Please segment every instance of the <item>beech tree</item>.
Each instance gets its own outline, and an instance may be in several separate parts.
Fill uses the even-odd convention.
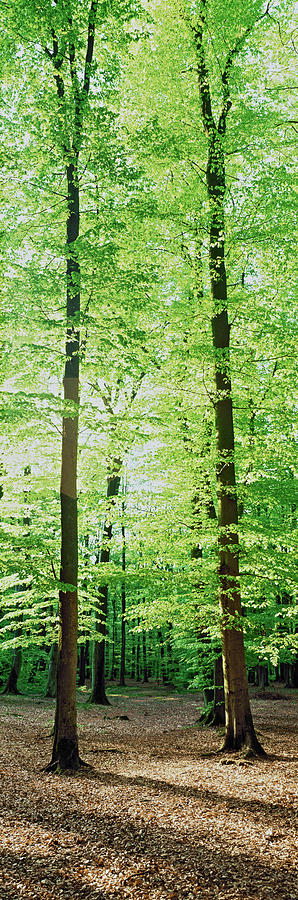
[[[14,646],[22,650],[21,691],[30,678],[43,687],[51,643],[56,663],[57,594],[60,590],[60,621],[72,652],[66,676],[59,687],[52,770],[79,765],[75,709],[77,586],[80,642],[94,642],[99,703],[105,697],[104,632],[118,644],[111,663],[114,676],[118,663],[125,590],[126,620],[126,663],[134,649],[134,674],[162,668],[179,687],[212,690],[212,671],[219,668],[220,627],[226,660],[227,749],[245,746],[261,753],[250,718],[244,660],[244,641],[248,668],[273,677],[273,666],[290,676],[297,645],[294,536],[297,525],[294,468],[294,363],[296,359],[297,319],[294,309],[294,269],[291,254],[294,200],[292,188],[295,128],[290,76],[292,53],[290,19],[281,0],[274,9],[261,4],[210,0],[167,4],[154,0],[147,19],[133,2],[98,3],[96,21],[94,4],[65,0],[44,3],[10,0],[1,7],[0,55],[3,68],[1,134],[3,225],[1,232],[1,453],[4,465],[0,531],[3,603],[1,610],[1,676],[6,684]],[[23,527],[23,471],[30,462],[30,536]],[[126,468],[125,551],[118,491],[123,460]],[[124,400],[106,409],[104,384]],[[62,421],[61,526],[58,491]],[[141,377],[140,389],[130,405],[131,390]],[[59,397],[64,372],[64,395]]]
[[[27,8],[20,2],[16,11],[19,23],[23,13],[29,33],[42,48],[52,73],[56,90],[56,103],[55,142],[63,161],[67,190],[66,238],[66,343],[64,376],[63,380],[64,402],[60,495],[61,509],[61,554],[59,604],[58,681],[54,743],[51,763],[48,769],[62,771],[67,768],[76,769],[80,763],[78,748],[76,717],[76,683],[78,612],[77,586],[78,578],[78,536],[77,481],[79,388],[81,284],[81,268],[79,244],[80,234],[80,176],[79,171],[80,155],[86,144],[86,118],[92,73],[97,17],[99,10],[98,0],[83,5],[56,0],[46,7],[40,20],[38,6],[33,2]],[[123,4],[119,18],[127,22],[136,9],[135,5]],[[106,10],[101,7],[100,11],[105,21]],[[81,39],[86,30],[86,42]]]
[[[262,756],[264,752],[255,734],[250,707],[241,618],[242,614],[239,575],[238,507],[235,473],[233,407],[229,349],[230,341],[225,253],[225,232],[224,205],[226,189],[224,145],[228,115],[232,105],[230,85],[230,72],[235,58],[240,52],[253,27],[250,23],[227,53],[226,60],[221,74],[222,88],[222,106],[217,120],[213,111],[210,79],[205,50],[208,0],[202,0],[196,19],[189,19],[196,46],[198,82],[202,122],[207,138],[208,156],[206,170],[206,182],[210,211],[209,256],[211,299],[213,304],[212,327],[216,391],[214,404],[217,451],[216,477],[217,481],[219,544],[219,568],[220,602],[222,614],[222,636],[226,723],[226,730],[223,748],[237,750],[245,745]]]
[[[259,3],[231,7],[223,2],[185,3],[183,18],[192,41],[193,52],[185,29],[185,44],[177,41],[179,9],[175,2],[165,20],[161,3],[155,3],[156,26],[154,33],[154,75],[145,56],[145,67],[136,66],[140,83],[138,101],[147,117],[146,125],[137,132],[136,141],[144,159],[149,156],[149,146],[155,158],[155,173],[165,225],[159,243],[177,264],[177,245],[180,239],[186,261],[191,259],[193,294],[197,299],[196,318],[197,328],[205,326],[204,315],[212,320],[212,352],[215,377],[215,392],[208,370],[210,363],[210,345],[205,338],[203,369],[207,391],[214,407],[217,445],[216,459],[218,539],[222,636],[226,661],[226,693],[227,727],[224,749],[246,746],[261,755],[262,749],[255,735],[249,705],[242,630],[243,622],[240,595],[239,560],[239,520],[235,466],[235,408],[237,421],[236,436],[238,471],[241,466],[240,445],[244,438],[237,431],[241,410],[246,408],[247,381],[240,380],[235,363],[232,389],[230,351],[230,332],[233,325],[238,353],[240,343],[237,322],[246,285],[247,261],[253,253],[258,260],[258,274],[254,273],[249,312],[251,333],[263,335],[271,333],[259,304],[256,286],[262,279],[262,257],[273,268],[276,239],[282,255],[283,224],[280,229],[276,221],[274,238],[263,211],[260,217],[258,211],[265,195],[269,224],[275,216],[269,193],[269,177],[274,193],[274,209],[282,212],[274,189],[275,169],[264,176],[258,144],[265,148],[269,139],[275,166],[283,153],[289,166],[287,145],[291,138],[274,140],[277,128],[283,128],[283,121],[278,120],[278,103],[270,99],[270,111],[263,105],[262,86],[266,64],[259,46],[270,47],[275,64],[279,39],[285,53],[287,24],[283,25],[284,5],[278,7],[276,20],[268,5]],[[278,344],[270,347],[269,361],[273,360],[271,376],[263,366],[257,406],[272,393]],[[211,308],[203,268],[204,294],[196,273],[202,268],[196,256],[196,233],[202,234],[203,261],[208,250]],[[225,244],[226,212],[228,216],[228,260],[230,287],[228,299]],[[246,605],[253,582],[248,587],[247,574],[243,565],[242,579]],[[279,79],[272,65],[273,80],[269,89],[278,99]],[[264,116],[257,132],[251,111],[255,106]],[[245,111],[245,91],[251,96],[250,121]],[[244,187],[248,176],[249,187],[258,186],[252,198]],[[262,227],[272,244],[266,253]],[[256,581],[260,610],[262,582]],[[231,113],[234,96],[237,102],[235,116]],[[239,217],[245,223],[243,235],[239,227]],[[290,100],[286,112],[292,124]],[[270,579],[269,571],[256,577]],[[243,513],[243,487],[241,483],[241,509]],[[226,159],[230,165],[226,182]],[[243,342],[243,355],[250,349]],[[246,50],[249,65],[242,60]],[[239,255],[244,261],[239,273]],[[267,581],[267,597],[272,592]],[[239,180],[239,189],[232,184]],[[202,123],[195,129],[193,122]],[[254,130],[251,144],[252,120]],[[196,106],[200,103],[200,117]],[[147,92],[150,83],[150,100]]]
[[[80,265],[77,248],[80,230],[79,191],[79,160],[83,137],[84,115],[90,87],[91,70],[93,57],[98,0],[91,0],[88,13],[87,38],[83,76],[81,82],[78,73],[78,50],[74,38],[74,15],[78,12],[69,8],[59,10],[57,2],[57,21],[52,22],[52,47],[46,46],[44,51],[52,63],[57,92],[58,115],[62,118],[61,140],[67,187],[67,203],[68,207],[66,241],[67,253],[66,288],[67,304],[66,312],[67,317],[66,356],[63,382],[65,403],[72,407],[72,415],[64,415],[63,420],[60,497],[61,503],[61,563],[60,578],[62,585],[59,594],[59,650],[57,680],[57,696],[54,741],[51,766],[59,770],[79,768],[80,763],[78,745],[76,713],[76,688],[78,609],[77,591],[78,569],[77,473],[79,385],[80,323]],[[63,67],[69,63],[73,112],[72,132],[65,142],[63,135],[68,129],[66,108],[67,98]]]

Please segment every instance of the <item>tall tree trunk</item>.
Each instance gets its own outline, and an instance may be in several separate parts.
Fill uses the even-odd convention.
[[[58,103],[59,143],[63,154],[67,184],[67,224],[66,243],[67,251],[66,284],[67,329],[66,334],[65,367],[63,383],[65,403],[71,407],[71,416],[65,409],[62,426],[62,452],[60,493],[61,515],[61,555],[60,580],[66,587],[59,592],[59,610],[57,696],[52,760],[48,770],[61,772],[66,769],[75,770],[80,766],[78,747],[76,698],[77,645],[78,627],[78,598],[77,594],[78,566],[77,464],[78,444],[80,322],[80,266],[77,247],[80,226],[79,207],[79,185],[78,164],[83,135],[84,111],[89,92],[92,61],[94,48],[95,28],[98,0],[91,0],[89,7],[85,62],[81,85],[77,65],[77,49],[72,37],[72,21],[68,9],[66,22],[60,21],[63,37],[61,41],[53,26],[51,30],[53,42],[52,53],[47,47],[45,52],[53,63]],[[67,98],[63,62],[70,66],[71,92]],[[68,138],[70,125],[73,130]],[[67,31],[69,35],[65,42]]]
[[[218,571],[219,575],[224,682],[226,719],[226,730],[223,748],[227,750],[237,750],[244,746],[248,747],[259,754],[263,752],[255,734],[250,707],[244,649],[239,574],[238,511],[234,458],[234,431],[229,347],[230,335],[227,306],[227,291],[224,244],[224,222],[223,201],[225,190],[225,178],[222,140],[218,134],[213,133],[209,139],[207,182],[211,213],[209,253],[211,292],[213,303],[212,333],[215,365],[215,417],[217,452],[217,466],[216,473],[218,497],[219,557]]]
[[[139,631],[137,631],[136,634],[136,681],[140,683],[140,638]],[[140,621],[139,616],[137,619],[137,625],[139,629]]]
[[[242,38],[229,53],[222,77],[222,108],[217,124],[213,115],[209,76],[205,55],[204,33],[207,29],[206,18],[207,0],[201,0],[200,19],[191,26],[194,34],[197,54],[197,68],[202,120],[208,143],[207,188],[210,212],[209,249],[209,263],[211,294],[213,304],[212,333],[214,357],[215,391],[215,418],[217,453],[218,537],[219,562],[218,567],[225,701],[226,728],[223,750],[236,750],[246,747],[260,755],[265,754],[255,734],[250,707],[243,638],[239,572],[238,513],[234,458],[234,436],[232,394],[230,370],[230,328],[228,318],[227,285],[225,259],[224,222],[225,172],[224,143],[227,116],[231,105],[229,86],[229,75],[233,60],[242,47]]]
[[[77,325],[80,309],[80,266],[75,246],[79,233],[79,199],[78,156],[74,155],[74,160],[66,167],[68,193],[67,245],[69,254],[67,262],[67,316],[66,355],[64,379],[64,400],[70,403],[76,415],[63,417],[61,479],[60,490],[61,512],[61,558],[60,581],[71,586],[59,592],[59,634],[58,639],[59,655],[57,679],[57,698],[54,740],[51,766],[59,771],[67,769],[75,770],[80,766],[78,746],[76,700],[77,643],[78,627],[78,600],[77,596],[78,560],[77,480],[78,422],[79,394],[79,331]]]
[[[106,625],[108,594],[108,587],[105,585],[99,589],[99,597],[98,610],[96,620],[96,629],[100,639],[95,641],[93,649],[92,682],[92,690],[90,698],[90,702],[102,705],[109,705],[109,701],[106,695],[105,684],[105,647]],[[104,526],[102,541],[99,557],[99,562],[109,562],[110,558],[110,547],[112,535],[112,529],[111,512],[118,494],[120,485],[120,475],[116,474],[120,470],[122,463],[120,459],[113,460],[111,473],[107,476],[107,501],[106,518]]]
[[[126,601],[125,582],[123,579],[121,587],[121,650],[120,673],[120,680],[119,682],[120,686],[125,686],[125,654],[126,644],[125,637],[126,639],[125,624]],[[126,549],[125,526],[124,521],[125,505],[123,499],[122,504],[122,515],[123,519],[122,526],[122,570],[125,574],[126,568]]]

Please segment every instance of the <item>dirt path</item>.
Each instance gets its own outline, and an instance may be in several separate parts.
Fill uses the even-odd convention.
[[[0,697],[0,845],[1,849],[0,896],[6,900],[74,898],[93,900],[190,900],[298,900],[297,847],[298,804],[296,800],[298,748],[295,739],[295,705],[292,691],[281,700],[253,700],[255,725],[269,756],[265,761],[248,762],[234,756],[230,764],[215,754],[221,740],[218,731],[193,726],[199,714],[197,695],[181,696],[150,687],[136,691],[111,689],[111,708],[79,708],[80,753],[94,768],[80,771],[77,776],[60,778],[39,773],[50,758],[52,740],[49,735],[53,719],[53,701]]]

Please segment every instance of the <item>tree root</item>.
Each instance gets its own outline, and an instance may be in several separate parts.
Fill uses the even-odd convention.
[[[45,774],[70,775],[76,775],[80,768],[84,768],[93,769],[94,767],[86,762],[79,756],[77,766],[72,768],[66,766],[62,767],[59,760],[53,761],[46,766],[42,768],[41,772]]]
[[[242,753],[242,758],[246,759],[261,758],[266,758],[267,754],[254,734],[254,738],[250,736],[244,737],[242,741],[236,740],[232,740],[226,737],[222,745],[217,752],[221,753],[235,753],[241,751]]]
[[[107,697],[98,700],[92,693],[89,698],[88,703],[90,703],[102,706],[111,706],[111,704]]]
[[[21,694],[21,692],[17,689],[11,689],[7,686],[5,686],[5,687],[1,692],[2,696],[6,694],[10,696],[20,696]]]

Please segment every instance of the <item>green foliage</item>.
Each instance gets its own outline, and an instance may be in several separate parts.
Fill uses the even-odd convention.
[[[161,629],[172,680],[179,686],[208,684],[220,634],[217,594],[217,562],[213,363],[211,339],[207,235],[210,215],[206,189],[206,139],[200,119],[194,39],[189,23],[198,25],[205,6],[209,37],[205,47],[211,79],[213,112],[219,118],[222,100],[222,76],[230,50],[248,33],[230,71],[232,105],[225,139],[226,179],[225,214],[238,493],[241,583],[248,664],[290,662],[297,654],[297,490],[295,481],[297,321],[292,244],[296,203],[293,172],[296,133],[293,83],[292,5],[280,2],[266,17],[261,2],[195,1],[147,4],[124,0],[120,3],[99,3],[91,91],[86,105],[80,163],[81,235],[76,247],[81,266],[81,402],[79,479],[80,568],[80,643],[95,636],[94,614],[101,585],[109,585],[108,641],[112,648],[114,607],[119,632],[121,582],[127,585],[128,664],[136,637],[145,629],[153,660]],[[2,679],[4,684],[12,648],[21,646],[24,654],[21,685],[43,683],[47,652],[57,633],[56,609],[59,583],[59,466],[62,414],[61,385],[65,332],[66,192],[62,161],[70,154],[75,112],[75,91],[69,72],[67,49],[73,43],[79,59],[78,78],[82,89],[83,45],[90,5],[78,0],[38,3],[33,0],[8,0],[1,9],[1,248],[1,489],[0,510]],[[123,462],[127,477],[126,511],[127,567],[124,577],[121,567],[121,503],[106,508],[106,475],[116,458]],[[68,96],[59,106],[53,72],[52,29],[61,33],[61,68]],[[111,516],[113,535],[110,564],[97,563],[106,516]]]

